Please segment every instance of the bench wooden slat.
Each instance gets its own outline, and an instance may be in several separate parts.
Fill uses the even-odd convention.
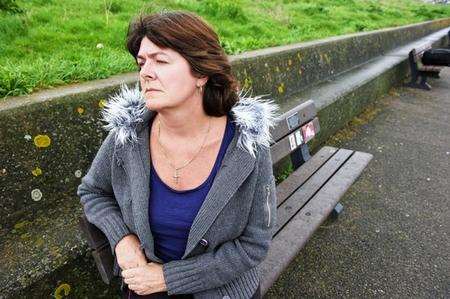
[[[370,153],[355,152],[336,173],[304,207],[289,222],[274,238],[265,261],[258,266],[261,274],[261,290],[263,296],[281,273],[295,257],[313,233],[327,217],[338,201],[358,177],[373,157]]]
[[[432,72],[437,72],[439,73],[443,68],[444,67],[435,66],[423,65],[421,62],[420,65],[418,63],[418,69],[419,71]]]
[[[295,171],[289,175],[289,177],[284,180],[279,184],[277,186],[277,206],[279,206],[301,185],[321,167],[332,155],[336,153],[338,149],[333,147],[324,146],[306,163],[301,166]]]
[[[315,173],[294,193],[277,209],[277,225],[274,236],[278,234],[280,230],[315,194],[334,174],[345,162],[352,155],[353,151],[344,149],[340,149]]]

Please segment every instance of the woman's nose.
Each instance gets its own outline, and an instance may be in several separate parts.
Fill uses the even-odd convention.
[[[142,67],[140,71],[140,75],[145,78],[150,79],[154,79],[156,76],[153,66],[150,62],[146,62]]]

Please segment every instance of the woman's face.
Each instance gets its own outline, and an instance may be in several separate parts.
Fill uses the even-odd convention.
[[[176,107],[188,100],[196,96],[201,97],[196,86],[205,84],[206,80],[197,78],[192,75],[190,66],[187,60],[177,52],[169,48],[160,48],[146,37],[144,37],[141,42],[140,48],[137,57],[137,62],[141,69],[139,73],[140,82],[143,95],[146,100],[146,107],[150,110],[158,111],[162,109]]]

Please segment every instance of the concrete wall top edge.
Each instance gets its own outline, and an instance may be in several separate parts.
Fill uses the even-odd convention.
[[[317,40],[294,43],[286,45],[277,46],[254,50],[249,51],[239,54],[230,56],[230,60],[234,60],[245,59],[250,58],[255,56],[266,55],[287,51],[297,50],[315,45],[319,45],[355,37],[374,35],[384,32],[388,32],[405,29],[418,27],[423,26],[428,24],[437,23],[444,21],[449,21],[450,23],[450,18],[442,18],[435,20],[395,27],[391,27],[379,29],[371,31],[353,33],[342,35],[329,37]]]
[[[91,92],[96,90],[115,87],[121,84],[131,84],[137,81],[139,76],[134,72],[130,73],[114,75],[108,78],[67,85],[44,90],[24,96],[8,97],[4,101],[0,101],[0,113],[4,112],[8,110],[17,108],[32,104],[38,104],[58,98],[74,96]]]

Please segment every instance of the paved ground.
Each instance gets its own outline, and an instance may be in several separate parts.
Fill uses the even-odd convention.
[[[357,183],[351,188],[342,202],[345,206],[345,211],[337,221],[327,221],[319,230],[267,294],[265,298],[364,298],[368,297],[403,298],[450,298],[450,69],[446,69],[441,79],[431,80],[432,92],[405,88],[396,89],[354,121],[354,125],[349,127],[332,139],[327,144],[374,153],[374,158]]]

